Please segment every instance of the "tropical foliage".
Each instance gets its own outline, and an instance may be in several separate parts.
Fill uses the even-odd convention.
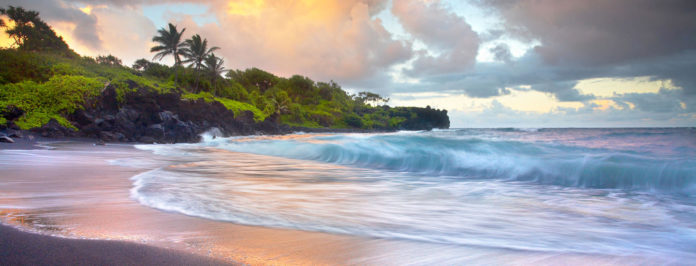
[[[212,47],[208,48],[208,44],[207,39],[202,39],[200,35],[196,34],[189,39],[185,41],[185,48],[183,48],[183,53],[187,59],[183,63],[189,63],[195,70],[195,74],[196,78],[194,90],[198,91],[199,71],[203,65],[203,61],[216,50],[218,50],[218,47]]]
[[[58,37],[53,29],[39,18],[39,13],[35,11],[28,11],[20,7],[9,6],[7,9],[0,9],[0,14],[7,16],[15,25],[9,28],[2,20],[2,26],[7,27],[5,31],[8,36],[14,40],[14,44],[19,50],[36,51],[51,51],[74,57],[76,54],[72,51],[61,37]]]
[[[350,95],[334,82],[318,82],[300,75],[285,78],[257,68],[227,71],[224,67],[225,60],[213,54],[219,47],[210,47],[206,39],[196,34],[189,39],[183,40],[185,29],[179,30],[172,24],[158,30],[153,40],[157,45],[151,48],[155,60],[172,57],[175,65],[169,66],[143,59],[136,60],[132,67],[123,66],[120,59],[112,55],[95,57],[81,57],[70,50],[67,46],[55,45],[58,41],[65,44],[50,27],[38,18],[38,13],[13,7],[0,11],[13,21],[12,25],[26,25],[6,30],[16,41],[16,46],[0,50],[0,115],[5,109],[17,107],[26,112],[17,124],[23,128],[39,127],[53,118],[70,128],[67,116],[82,106],[92,103],[92,99],[108,84],[116,87],[118,99],[123,100],[125,94],[140,89],[151,90],[160,93],[175,93],[186,100],[218,101],[237,115],[250,111],[256,121],[268,120],[293,126],[314,127],[381,129],[385,130],[448,127],[447,111],[428,108],[392,107],[385,105],[389,99],[370,92],[362,92],[357,95]]]
[[[174,24],[168,23],[168,29],[162,28],[157,31],[158,35],[153,37],[152,41],[159,44],[150,49],[150,52],[156,52],[156,53],[152,60],[157,60],[161,61],[164,57],[171,55],[174,59],[174,67],[176,68],[181,65],[181,56],[185,55],[184,48],[186,48],[186,44],[182,40],[182,38],[185,28],[179,32]],[[175,72],[175,81],[177,81],[177,72]]]

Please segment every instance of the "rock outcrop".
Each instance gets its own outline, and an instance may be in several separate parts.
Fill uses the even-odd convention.
[[[222,135],[281,134],[292,132],[288,126],[278,124],[270,119],[259,123],[255,122],[251,112],[243,112],[237,116],[218,102],[207,102],[203,99],[195,100],[183,100],[178,93],[169,93],[161,94],[149,89],[136,88],[134,92],[127,93],[122,101],[118,101],[118,95],[114,87],[109,84],[97,98],[87,102],[84,109],[76,111],[67,118],[77,130],[64,127],[54,120],[39,128],[31,129],[43,137],[55,138],[62,137],[80,137],[95,138],[107,142],[177,143],[184,142],[198,142],[200,134],[211,128],[217,128]],[[13,116],[19,116],[14,113],[21,114],[21,110],[13,110]]]

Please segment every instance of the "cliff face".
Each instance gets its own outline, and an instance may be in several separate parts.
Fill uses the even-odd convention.
[[[119,103],[115,89],[111,86],[107,86],[103,92],[95,99],[86,103],[84,110],[79,110],[70,115],[68,119],[78,130],[65,128],[55,121],[50,122],[42,127],[30,130],[46,137],[82,137],[95,138],[111,142],[177,143],[182,142],[195,142],[199,140],[199,135],[212,128],[218,128],[223,135],[280,134],[292,132],[289,127],[276,123],[270,118],[258,123],[253,120],[253,112],[244,112],[237,116],[218,102],[207,102],[202,99],[196,100],[183,100],[177,93],[168,93],[162,94],[144,89],[140,89],[125,95],[123,101]]]
[[[291,127],[280,122],[277,115],[272,115],[260,122],[254,119],[254,113],[250,111],[240,111],[237,115],[218,101],[207,101],[203,99],[183,99],[178,92],[161,93],[151,88],[140,87],[135,83],[129,83],[131,89],[119,96],[118,91],[113,85],[106,86],[97,96],[85,100],[81,108],[66,116],[67,120],[76,129],[71,129],[52,119],[47,124],[30,130],[44,137],[80,137],[93,138],[108,142],[178,143],[183,142],[197,142],[203,132],[217,128],[222,135],[285,134],[295,131],[318,132],[361,132],[407,130],[429,130],[435,128],[449,128],[449,121],[447,111],[428,108],[406,107],[397,107],[393,108],[385,106],[368,110],[380,110],[401,120],[389,127],[376,127],[372,129],[361,129],[359,125],[344,129],[328,128],[313,128]],[[13,135],[17,137],[22,136],[14,122],[24,114],[24,110],[11,106],[6,106],[1,115],[8,123],[0,126],[0,135],[8,136]]]

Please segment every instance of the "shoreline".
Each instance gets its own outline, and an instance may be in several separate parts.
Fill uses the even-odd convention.
[[[47,150],[0,150],[0,217],[5,226],[27,228],[19,237],[28,236],[52,243],[59,243],[63,240],[97,239],[105,242],[100,250],[77,250],[75,254],[89,258],[112,252],[110,243],[125,243],[123,249],[145,246],[166,250],[161,256],[199,256],[223,263],[240,263],[256,265],[278,264],[323,265],[349,264],[374,265],[433,264],[505,264],[513,261],[519,264],[582,264],[592,261],[598,264],[633,263],[641,260],[635,257],[610,257],[587,254],[553,253],[441,244],[403,240],[378,238],[237,224],[185,215],[147,207],[132,199],[129,191],[133,185],[131,177],[155,166],[147,165],[136,168],[111,164],[107,161],[127,159],[137,163],[145,158],[158,161],[158,155],[135,149],[131,144],[96,146],[88,142],[58,142],[48,142],[55,149]],[[10,253],[41,252],[41,248],[32,249],[10,241],[13,246]],[[80,261],[66,261],[58,264],[74,264]],[[69,251],[58,254],[69,258]],[[128,256],[126,252],[114,255]],[[34,255],[23,258],[34,259]],[[230,156],[240,156],[230,152]]]
[[[10,137],[15,143],[0,142],[0,150],[23,150],[44,149],[40,143],[73,142],[88,143],[97,145],[110,144],[136,145],[141,144],[153,144],[151,143],[136,141],[132,142],[122,141],[105,141],[97,137],[70,137],[66,136],[58,137],[43,137],[40,133],[29,130],[15,130],[23,137]],[[334,133],[338,134],[361,133],[388,133],[397,132],[397,130],[382,130],[339,128],[312,128],[292,127],[292,131],[272,134],[245,135],[243,134],[230,135],[224,137],[263,136],[276,136],[300,133]],[[175,142],[173,143],[158,143],[161,144],[194,143],[198,142]],[[3,136],[2,132],[0,132],[0,136]]]
[[[25,232],[7,225],[0,223],[0,264],[7,265],[232,265],[236,263],[227,263],[211,258],[176,250],[123,241],[76,239],[71,239],[44,235],[37,233]]]

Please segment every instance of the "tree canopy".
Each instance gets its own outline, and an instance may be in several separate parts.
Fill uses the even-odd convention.
[[[0,14],[5,15],[15,24],[12,27],[8,27],[3,20],[1,25],[6,28],[5,32],[14,40],[14,45],[22,50],[33,51],[47,51],[60,52],[69,55],[76,55],[68,46],[65,42],[62,37],[57,36],[54,30],[47,24],[39,18],[39,13],[35,11],[28,11],[20,7],[9,6],[7,9],[0,9]]]

